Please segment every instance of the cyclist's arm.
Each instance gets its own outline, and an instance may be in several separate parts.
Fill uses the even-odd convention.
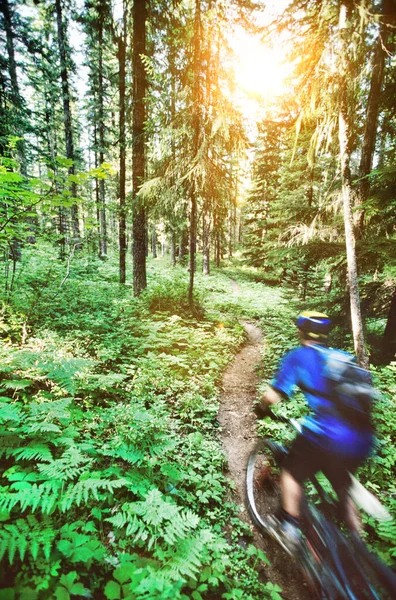
[[[286,354],[282,360],[278,370],[270,386],[266,388],[262,396],[258,411],[263,413],[270,408],[274,405],[278,403],[283,399],[287,399],[291,394],[296,382],[295,350]],[[260,416],[265,416],[264,413]]]
[[[264,392],[261,399],[263,404],[268,407],[270,407],[275,404],[276,404],[282,400],[282,394],[277,390],[271,386],[268,386]]]

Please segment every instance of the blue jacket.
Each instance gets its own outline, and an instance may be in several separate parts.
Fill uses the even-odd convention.
[[[321,395],[328,396],[326,388],[326,381],[322,375],[323,365],[323,358],[319,352],[312,347],[303,345],[288,352],[281,361],[279,369],[272,382],[272,387],[282,395],[287,397],[291,396],[295,387],[300,387],[303,391],[312,413],[303,421],[303,435],[312,440],[319,446],[337,455],[353,458],[364,458],[370,451],[373,440],[372,432],[356,429],[350,422],[344,421],[339,414],[331,414],[332,402]],[[310,394],[307,390],[315,391],[315,394]]]

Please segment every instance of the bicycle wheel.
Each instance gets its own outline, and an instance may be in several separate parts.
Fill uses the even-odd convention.
[[[263,533],[267,533],[266,526],[263,518],[267,515],[275,512],[280,504],[280,491],[279,486],[280,468],[280,464],[286,451],[281,445],[269,440],[261,440],[256,444],[249,457],[246,474],[246,482],[247,506],[252,519],[255,524]]]

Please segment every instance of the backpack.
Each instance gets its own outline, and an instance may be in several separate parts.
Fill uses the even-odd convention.
[[[336,413],[343,419],[359,429],[373,430],[371,415],[373,402],[378,396],[373,386],[370,372],[358,366],[355,358],[351,355],[335,350],[315,345],[311,346],[319,352],[324,359],[322,375],[326,379],[328,392],[325,397],[332,401]]]

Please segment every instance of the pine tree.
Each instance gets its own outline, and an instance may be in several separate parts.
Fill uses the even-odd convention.
[[[144,182],[146,165],[145,142],[145,130],[146,110],[145,105],[146,83],[146,76],[143,57],[146,53],[146,32],[147,10],[146,0],[134,0],[132,13],[133,27],[133,95],[132,152],[132,182],[133,194],[132,207],[133,229],[133,276],[134,294],[138,295],[147,287],[146,272],[146,211],[138,195],[140,188]]]

